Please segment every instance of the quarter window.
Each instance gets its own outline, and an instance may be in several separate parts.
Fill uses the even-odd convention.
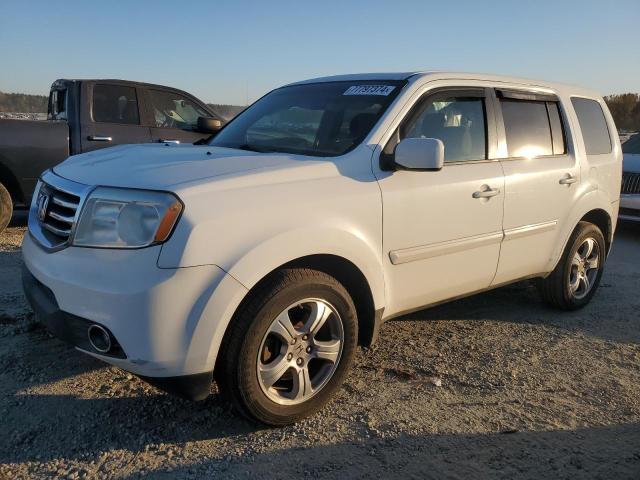
[[[153,90],[149,90],[154,119],[154,123],[156,127],[167,128],[177,128],[185,130],[192,130],[196,129],[198,117],[209,117],[210,115],[194,102],[181,95],[172,92]]]
[[[469,161],[487,159],[486,127],[484,99],[477,97],[447,97],[437,96],[425,103],[423,110],[402,129],[401,138],[434,138],[439,139],[444,143],[445,162]]]
[[[579,122],[587,154],[590,155],[607,154],[611,152],[612,146],[609,132],[602,108],[598,102],[594,100],[581,98],[572,98],[572,103]]]
[[[139,117],[137,97],[135,88],[125,86],[102,84],[96,84],[93,89],[93,97],[92,114],[95,122],[100,122],[124,124],[139,124]]]

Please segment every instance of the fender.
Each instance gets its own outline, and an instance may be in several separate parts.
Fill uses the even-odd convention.
[[[376,309],[384,307],[384,281],[381,264],[381,257],[364,237],[354,230],[322,228],[302,228],[283,233],[253,247],[230,268],[222,281],[213,289],[198,321],[192,343],[189,348],[190,352],[202,352],[206,350],[206,364],[208,370],[213,370],[222,341],[235,312],[252,287],[271,272],[286,263],[308,255],[319,254],[329,254],[342,257],[350,261],[361,270],[369,284]],[[203,355],[197,354],[186,356],[193,359],[201,359]],[[194,365],[185,365],[189,371],[196,369]]]
[[[559,232],[557,242],[549,262],[547,270],[549,272],[553,271],[558,263],[566,247],[571,235],[582,218],[590,211],[599,209],[607,212],[612,221],[612,232],[615,225],[614,221],[613,208],[608,196],[595,185],[589,182],[586,186],[585,192],[575,203],[572,209],[563,224],[563,228]],[[613,240],[610,237],[609,241]]]
[[[252,288],[265,276],[282,265],[302,257],[319,254],[328,254],[342,257],[351,262],[363,273],[369,284],[376,310],[385,306],[384,281],[381,259],[381,254],[367,239],[363,234],[352,227],[344,224],[344,228],[302,228],[286,232],[255,246],[230,268],[228,272],[248,289]]]

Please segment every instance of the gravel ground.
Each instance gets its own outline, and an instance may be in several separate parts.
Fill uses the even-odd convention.
[[[204,402],[192,403],[165,395],[127,373],[94,360],[50,337],[34,320],[22,296],[19,278],[21,259],[19,248],[25,227],[13,226],[0,236],[0,413],[2,420],[0,447],[0,478],[58,477],[71,478],[195,478],[222,476],[234,478],[333,477],[500,478],[640,478],[640,225],[621,225],[601,286],[591,305],[575,313],[559,313],[542,306],[531,283],[519,284],[406,316],[386,324],[377,347],[359,352],[353,371],[333,402],[317,415],[297,425],[281,429],[261,428],[237,417],[222,404],[215,392]]]

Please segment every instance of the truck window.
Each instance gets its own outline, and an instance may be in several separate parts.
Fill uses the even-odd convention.
[[[565,144],[558,106],[556,102],[533,101],[502,98],[500,102],[504,123],[508,153],[509,157],[516,158],[522,157],[529,158],[540,156],[558,155],[566,152]]]
[[[56,89],[51,91],[49,101],[49,110],[48,119],[53,120],[67,120],[67,110],[66,97],[67,89]]]
[[[126,124],[139,124],[139,113],[136,92],[135,88],[126,86],[102,84],[96,84],[93,89],[92,117],[95,122]]]
[[[171,92],[155,90],[149,90],[150,98],[153,111],[155,126],[162,128],[177,128],[185,130],[194,130],[197,125],[197,121],[198,117],[208,117],[212,116],[192,101],[179,94]]]
[[[594,100],[574,97],[571,100],[579,122],[587,154],[590,155],[607,154],[611,152],[612,146],[609,132],[602,108],[598,102]]]
[[[444,144],[445,162],[480,160],[486,159],[487,145],[484,99],[475,97],[452,97],[446,98],[439,97],[434,101],[430,101],[426,104],[426,108],[403,129],[404,133],[400,138],[433,138],[440,139]]]

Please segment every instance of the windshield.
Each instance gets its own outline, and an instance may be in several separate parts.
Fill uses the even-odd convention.
[[[209,145],[263,152],[280,152],[316,156],[338,156],[350,151],[364,139],[402,88],[404,82],[367,81],[363,82],[332,82],[291,86],[275,90],[259,100],[233,120],[211,141]]]
[[[640,134],[636,134],[628,140],[622,145],[622,149],[624,153],[635,154],[640,154]]]

